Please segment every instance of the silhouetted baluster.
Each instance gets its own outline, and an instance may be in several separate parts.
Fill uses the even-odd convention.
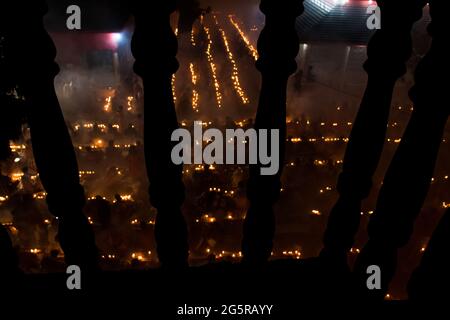
[[[278,1],[262,0],[260,8],[266,16],[266,22],[258,41],[258,51],[260,56],[256,65],[262,76],[262,84],[258,109],[255,122],[255,129],[267,129],[270,138],[270,129],[278,129],[280,134],[278,142],[279,146],[279,159],[280,167],[278,173],[274,175],[260,175],[261,164],[250,166],[250,177],[248,187],[248,197],[250,201],[250,206],[244,224],[244,235],[242,247],[244,258],[244,262],[254,264],[264,263],[271,255],[275,225],[273,206],[279,196],[281,186],[280,178],[284,164],[285,141],[286,135],[286,90],[288,77],[294,73],[297,67],[295,59],[299,50],[299,42],[295,27],[296,18],[303,12],[303,1],[298,0]]]
[[[5,160],[10,154],[9,140],[18,127],[20,127],[20,122],[15,113],[6,104],[10,101],[6,99],[6,93],[10,88],[13,82],[10,74],[8,71],[9,67],[5,55],[4,49],[6,39],[7,31],[6,19],[4,17],[4,12],[0,11],[0,110],[1,114],[0,123],[0,161]],[[15,273],[18,269],[18,262],[8,232],[4,226],[0,223],[0,287],[11,280],[11,275]],[[6,119],[13,116],[16,115],[16,119]],[[0,179],[4,178],[0,172]],[[12,123],[14,125],[8,125]]]
[[[45,189],[48,194],[47,201],[51,213],[59,218],[59,239],[67,264],[75,264],[94,269],[97,263],[97,251],[93,234],[87,219],[81,212],[85,202],[84,191],[79,182],[79,172],[75,154],[73,147],[54,88],[54,78],[60,70],[55,62],[56,52],[53,42],[44,27],[42,19],[47,11],[46,1],[16,1],[1,10],[5,13],[8,29],[4,53],[18,84],[23,91],[28,104],[27,119],[30,129],[34,155],[40,178]]]
[[[145,127],[144,134],[147,171],[150,184],[149,192],[152,205],[158,210],[155,228],[155,234],[159,258],[162,265],[171,267],[186,266],[188,255],[187,228],[180,209],[184,199],[184,186],[182,180],[182,166],[173,164],[171,160],[171,150],[174,144],[171,140],[171,134],[178,126],[171,86],[172,75],[176,72],[179,66],[176,57],[178,47],[176,38],[170,26],[170,15],[175,9],[175,1],[155,1],[150,4],[146,4],[141,1],[134,1],[133,13],[135,17],[135,30],[132,41],[132,51],[136,61],[134,69],[137,74],[142,77],[144,83],[145,105]]]
[[[409,299],[419,301],[434,301],[447,298],[445,293],[450,285],[450,278],[449,274],[450,266],[450,260],[448,256],[450,244],[450,209],[447,209],[438,226],[434,232],[430,240],[424,253],[420,264],[413,274],[409,282],[408,287]]]
[[[7,230],[0,224],[0,286],[12,280],[11,276],[17,275],[19,271],[18,264],[18,259],[12,245],[12,243],[9,237]]]
[[[361,274],[361,281],[368,265],[373,264],[379,265],[383,272],[382,280],[383,288],[378,294],[386,292],[389,283],[395,272],[397,249],[405,245],[411,237],[415,220],[420,211],[430,186],[440,145],[448,118],[450,109],[448,102],[448,84],[443,80],[450,70],[447,45],[449,28],[445,13],[449,12],[450,4],[445,1],[435,0],[430,2],[430,11],[432,22],[428,29],[433,40],[429,51],[418,64],[415,75],[415,84],[410,92],[410,96],[414,103],[414,109],[411,118],[386,174],[379,196],[376,209],[370,220],[368,228],[369,234],[369,242],[363,249],[357,260],[355,267],[356,272]]]
[[[337,187],[340,197],[331,212],[324,238],[324,249],[321,256],[336,259],[342,263],[346,263],[346,254],[353,244],[355,235],[358,229],[360,221],[361,201],[368,196],[371,189],[373,175],[378,165],[386,136],[387,125],[393,92],[396,81],[406,72],[406,62],[410,57],[412,50],[411,28],[414,22],[420,19],[426,0],[399,0],[393,1],[379,0],[377,2],[381,9],[381,29],[377,31],[369,42],[367,50],[368,58],[364,66],[368,76],[368,83],[355,121],[352,130],[344,159],[343,170],[339,178]]]

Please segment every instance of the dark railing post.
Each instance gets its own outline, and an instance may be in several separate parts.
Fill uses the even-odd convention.
[[[65,259],[68,264],[75,264],[95,269],[97,262],[97,251],[93,234],[87,219],[82,212],[85,201],[84,191],[79,181],[79,172],[75,153],[55,91],[54,80],[59,71],[59,67],[55,62],[56,50],[52,40],[46,31],[43,24],[43,17],[47,11],[45,0],[31,2],[25,1],[16,1],[2,6],[1,17],[5,31],[3,54],[7,62],[7,72],[23,92],[27,103],[26,117],[30,130],[34,156],[41,181],[48,195],[47,201],[50,212],[59,218],[59,229],[58,238],[65,255]]]
[[[19,274],[18,262],[18,258],[8,234],[8,232],[4,226],[0,224],[0,285],[4,285],[4,284],[9,282],[15,280],[15,275]]]
[[[410,300],[423,302],[426,301],[434,302],[442,299],[442,294],[448,287],[450,283],[450,278],[448,274],[450,267],[450,259],[448,259],[448,253],[450,241],[450,207],[444,214],[428,243],[420,264],[411,277],[408,284],[408,297]]]
[[[250,165],[250,176],[248,186],[248,195],[250,206],[244,224],[242,249],[244,257],[244,263],[259,264],[266,262],[271,254],[275,229],[275,221],[273,206],[279,197],[281,185],[280,179],[284,163],[285,142],[286,134],[286,89],[289,76],[294,73],[297,67],[295,60],[299,50],[299,41],[295,26],[296,18],[304,12],[303,0],[291,0],[281,1],[261,0],[260,10],[266,15],[266,22],[258,41],[259,58],[256,65],[262,76],[262,83],[258,109],[255,121],[255,130],[267,129],[269,134],[271,129],[279,129],[279,163],[280,167],[278,173],[274,175],[261,175],[260,170],[262,164]],[[258,138],[262,137],[258,133]]]
[[[371,218],[368,226],[369,240],[359,255],[355,265],[355,272],[360,275],[362,287],[366,275],[365,271],[368,265],[378,265],[382,271],[382,290],[372,294],[381,299],[388,288],[389,283],[394,275],[397,257],[397,249],[407,244],[412,234],[415,220],[421,209],[429,189],[442,139],[449,115],[448,92],[447,84],[442,78],[450,69],[447,54],[448,30],[447,21],[444,12],[448,12],[450,5],[445,1],[435,0],[430,2],[430,12],[432,21],[428,28],[432,41],[430,49],[417,66],[415,74],[415,84],[409,93],[414,104],[414,108],[410,120],[386,174],[379,195],[375,211]]]
[[[173,146],[171,139],[171,134],[178,126],[171,86],[172,75],[176,72],[179,66],[176,56],[178,46],[176,37],[170,26],[170,15],[175,9],[175,0],[157,1],[146,4],[142,1],[134,1],[132,11],[135,18],[135,30],[132,41],[132,51],[136,61],[134,67],[135,72],[143,79],[144,87],[144,119],[145,127],[144,131],[145,151],[147,170],[150,186],[149,191],[151,203],[158,211],[156,220],[155,233],[158,254],[161,264],[168,267],[182,267],[187,266],[188,252],[187,227],[180,208],[184,200],[184,186],[182,180],[182,166],[173,164],[171,160],[171,150]]]
[[[377,31],[369,42],[367,50],[368,59],[364,66],[368,76],[367,86],[351,133],[344,159],[343,170],[340,175],[337,188],[340,196],[330,214],[327,228],[324,237],[324,248],[321,255],[346,265],[347,254],[353,244],[355,235],[358,229],[360,221],[361,201],[368,196],[372,186],[372,177],[378,165],[385,140],[389,114],[393,92],[396,82],[406,71],[406,63],[412,52],[412,43],[411,32],[412,26],[422,15],[422,10],[427,0],[399,0],[395,1],[379,0],[377,2],[381,10],[381,29]]]

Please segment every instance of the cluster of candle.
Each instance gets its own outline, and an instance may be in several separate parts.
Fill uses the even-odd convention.
[[[209,63],[214,87],[216,96],[217,105],[219,109],[222,107],[222,100],[223,100],[221,92],[220,86],[217,75],[217,69],[212,52],[212,46],[213,44],[211,35],[210,30],[208,27],[204,26],[204,30],[207,36],[207,47],[206,51],[207,59]]]
[[[229,15],[229,20],[238,33],[249,51],[249,52],[256,62],[257,59],[258,61],[259,56],[257,51],[243,31],[235,19],[236,18],[232,15]]]
[[[231,81],[232,79],[233,86],[237,94],[241,100],[243,104],[249,104],[249,99],[247,95],[241,86],[238,67],[230,48],[229,42],[225,32],[220,26],[218,21],[216,17],[214,15],[215,22],[217,26],[222,37],[223,42],[227,53],[228,58],[232,66]]]

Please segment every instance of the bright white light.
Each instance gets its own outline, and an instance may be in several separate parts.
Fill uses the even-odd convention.
[[[345,5],[349,3],[349,0],[308,0],[311,2],[317,7],[319,8],[326,13],[327,13],[334,9],[336,6]]]
[[[329,12],[333,9],[333,5],[329,4],[328,1],[320,0],[311,0],[311,2],[315,4],[318,7],[328,13]]]
[[[334,0],[334,3],[337,5],[343,5],[348,3],[348,0]]]
[[[113,33],[112,36],[113,41],[116,43],[118,43],[122,41],[123,37],[124,36],[120,33]]]
[[[17,158],[14,159],[14,162],[17,163],[21,161],[21,159],[17,157]]]

